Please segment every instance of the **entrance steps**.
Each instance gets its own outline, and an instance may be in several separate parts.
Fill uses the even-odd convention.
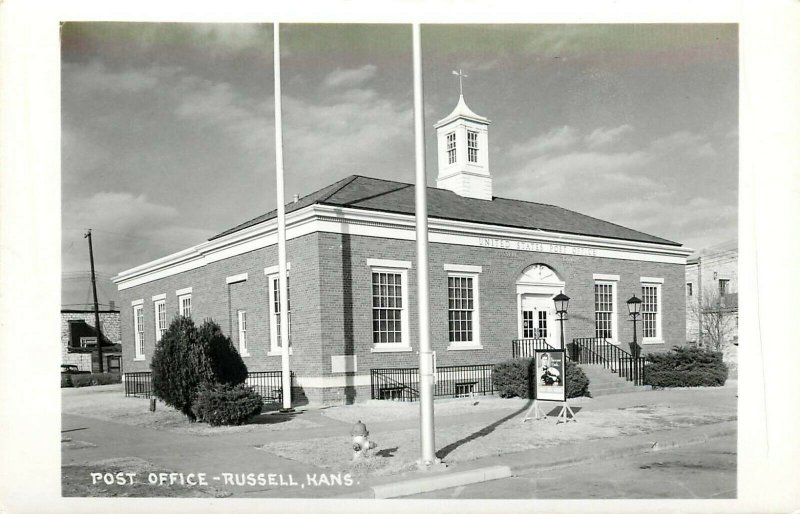
[[[635,386],[633,382],[619,376],[615,371],[598,364],[580,364],[579,366],[584,372],[589,379],[589,391],[593,397],[611,394],[615,394],[650,390],[651,386]]]

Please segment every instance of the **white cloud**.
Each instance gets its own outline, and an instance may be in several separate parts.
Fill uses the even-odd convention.
[[[715,156],[717,153],[707,136],[686,131],[679,131],[655,140],[651,143],[651,148],[656,151],[662,153],[674,153],[678,152],[691,157],[706,157]]]
[[[142,70],[131,69],[119,70],[110,70],[101,62],[95,61],[87,64],[64,63],[62,67],[65,81],[64,89],[74,92],[90,93],[97,91],[103,91],[128,94],[141,92],[153,89],[158,85],[161,79],[172,76],[179,72],[180,68],[154,65]]]
[[[347,87],[356,87],[365,83],[374,77],[377,72],[377,66],[369,64],[356,69],[346,69],[338,68],[326,76],[323,80],[323,85],[330,88]]]
[[[613,128],[600,127],[591,132],[585,139],[587,145],[590,149],[594,149],[610,145],[616,142],[625,135],[630,133],[634,130],[632,126],[626,124]]]
[[[578,131],[572,127],[566,126],[554,128],[548,132],[534,137],[523,143],[515,143],[511,148],[509,152],[510,156],[515,157],[521,157],[542,154],[556,150],[564,150],[574,145],[578,140]]]

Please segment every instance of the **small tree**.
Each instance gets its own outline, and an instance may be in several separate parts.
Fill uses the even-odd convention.
[[[702,293],[701,299],[692,303],[689,310],[694,323],[696,323],[699,331],[699,339],[704,345],[714,351],[722,351],[728,341],[732,339],[736,329],[736,317],[738,310],[736,297],[732,295],[720,295],[718,290],[711,288],[706,288]]]
[[[243,383],[247,376],[247,368],[229,338],[224,335],[218,325],[212,320],[205,321],[198,330],[191,318],[178,316],[172,322],[157,345],[151,363],[153,393],[168,405],[180,411],[193,421],[197,418],[192,409],[200,387],[204,385],[222,384],[235,385]]]

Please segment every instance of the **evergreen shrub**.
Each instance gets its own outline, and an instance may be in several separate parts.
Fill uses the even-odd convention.
[[[519,358],[499,363],[494,365],[492,374],[493,388],[503,398],[515,397],[526,398],[533,398],[533,381],[531,380],[534,358]],[[567,398],[571,398],[583,396],[590,396],[589,387],[589,380],[581,368],[573,362],[568,360],[566,364],[565,374]]]
[[[263,404],[262,396],[243,384],[233,386],[227,385],[204,385],[199,389],[193,410],[198,420],[206,422],[213,426],[226,425],[242,425],[252,417],[261,413]]]
[[[90,374],[74,374],[70,375],[72,387],[81,387],[121,383],[121,373],[92,373]]]
[[[71,375],[67,374],[61,374],[61,388],[70,387],[72,387]]]
[[[247,379],[247,368],[229,338],[224,335],[219,326],[213,320],[206,320],[198,329],[191,318],[179,316],[173,320],[156,347],[151,363],[153,394],[168,405],[178,410],[192,420],[197,420],[192,406],[202,385],[239,385]]]
[[[675,346],[671,351],[658,354],[649,354],[646,358],[648,362],[644,368],[644,383],[656,388],[679,387],[723,386],[728,376],[728,367],[723,361],[721,352],[717,352],[702,348],[679,347]]]

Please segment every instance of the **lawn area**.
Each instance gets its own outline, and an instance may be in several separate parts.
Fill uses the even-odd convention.
[[[265,405],[264,413],[255,417],[247,425],[212,427],[205,423],[193,423],[179,412],[157,400],[156,412],[149,412],[149,399],[130,397],[126,397],[120,384],[89,387],[74,389],[62,389],[62,412],[130,425],[174,432],[204,436],[257,431],[293,430],[318,426],[312,422],[294,417],[288,419],[283,416],[277,416],[274,405]]]
[[[507,400],[486,398],[486,411],[499,403],[507,404],[507,415],[491,417],[492,422],[481,421],[462,423],[438,423],[436,429],[437,455],[450,463],[464,462],[484,457],[595,439],[601,439],[735,420],[736,412],[726,405],[717,407],[682,405],[659,403],[593,410],[577,409],[579,402],[571,402],[579,422],[557,425],[554,417],[522,423],[527,403],[523,400]],[[333,469],[341,469],[345,463],[353,474],[392,475],[411,470],[420,453],[418,428],[401,430],[374,431],[369,435],[378,445],[370,461],[351,463],[350,438],[345,435],[292,441],[266,442],[259,448],[286,458]],[[384,421],[412,416],[419,405],[387,402],[385,406],[358,405],[326,410],[326,415],[340,419],[351,419],[354,412],[364,421]],[[443,412],[466,413],[466,403],[453,402],[452,408],[445,403],[437,404],[437,415],[444,416]]]

